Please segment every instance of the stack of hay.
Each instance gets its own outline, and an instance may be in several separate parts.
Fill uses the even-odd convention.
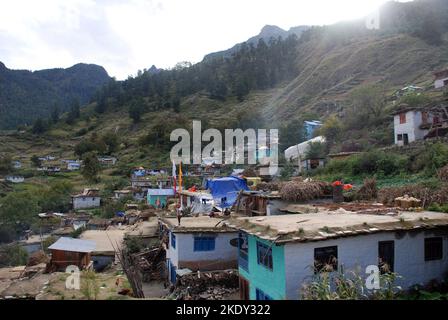
[[[292,181],[284,184],[280,191],[281,199],[289,201],[306,201],[322,197],[328,193],[328,189],[331,188],[331,185],[325,182],[298,182]]]
[[[378,195],[378,191],[375,177],[371,179],[367,178],[366,178],[363,185],[356,194],[356,199],[359,200],[372,200],[376,199]]]

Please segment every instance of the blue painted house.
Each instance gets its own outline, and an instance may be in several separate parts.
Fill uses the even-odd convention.
[[[296,300],[302,298],[304,285],[310,284],[314,276],[321,272],[330,272],[331,276],[342,270],[348,275],[352,272],[356,272],[365,279],[371,274],[365,270],[373,266],[383,271],[385,265],[400,276],[394,284],[406,290],[416,285],[426,285],[432,281],[442,281],[448,266],[448,237],[444,236],[448,222],[448,215],[431,212],[401,212],[399,216],[359,213],[353,212],[336,214],[326,211],[315,213],[264,217],[236,218],[226,223],[229,227],[239,229],[238,254],[238,265],[240,277],[240,294],[242,300]],[[403,218],[407,224],[402,223]]]

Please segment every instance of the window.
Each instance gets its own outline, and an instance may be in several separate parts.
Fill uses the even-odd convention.
[[[400,141],[404,140],[403,139],[403,135],[402,134],[398,134],[397,136],[397,140]]]
[[[389,273],[390,272],[394,272],[394,256],[395,258],[394,251],[394,241],[382,241],[378,243],[378,258],[379,266],[381,274]]]
[[[315,248],[314,253],[314,262],[315,274],[322,271],[327,272],[338,271],[338,261],[337,263],[338,255],[338,249],[336,245],[331,247]]]
[[[442,237],[435,237],[433,238],[426,238],[425,241],[425,261],[429,261],[440,260],[443,258],[443,241]]]
[[[273,300],[270,296],[266,294],[261,290],[257,288],[256,291],[256,300],[260,300],[262,301],[269,300]]]
[[[215,250],[215,238],[213,237],[195,237],[194,240],[194,251],[211,251]]]
[[[400,124],[405,124],[406,122],[406,113],[401,113],[400,115],[399,113],[399,118]]]
[[[427,124],[428,122],[428,113],[426,112],[422,112],[422,124]]]
[[[171,245],[173,249],[176,249],[176,235],[173,233],[171,233]]]
[[[257,260],[259,265],[262,265],[271,270],[273,270],[272,248],[267,245],[257,241]]]

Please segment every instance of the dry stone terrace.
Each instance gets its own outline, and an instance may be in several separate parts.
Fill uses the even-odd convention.
[[[287,242],[295,242],[318,241],[333,238],[345,237],[354,235],[363,234],[376,233],[384,231],[394,231],[420,229],[439,227],[448,227],[448,214],[442,213],[423,211],[424,212],[403,212],[377,215],[375,214],[363,214],[348,212],[341,213],[335,212],[324,212],[295,215],[256,217],[247,218],[247,217],[234,218],[226,222],[229,227],[239,229],[263,239],[274,241],[278,243]]]

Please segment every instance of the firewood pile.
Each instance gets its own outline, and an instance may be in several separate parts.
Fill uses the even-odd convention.
[[[135,262],[136,261],[142,274],[142,279],[144,282],[148,282],[152,280],[160,280],[164,277],[165,271],[165,257],[166,253],[162,246],[160,246],[155,248],[132,255]]]
[[[431,204],[435,203],[439,204],[443,204],[448,203],[448,184],[445,184],[436,190],[432,189],[422,185],[410,185],[398,187],[392,187],[384,188],[379,191],[378,196],[379,201],[384,204],[394,206],[395,204],[395,199],[407,195],[413,197],[417,199],[422,200],[421,207],[425,208]]]
[[[239,279],[237,270],[227,270],[223,271],[216,271],[192,273],[184,275],[178,278],[175,288],[170,297],[180,300],[218,300],[223,299],[227,295],[237,292],[239,287]]]

